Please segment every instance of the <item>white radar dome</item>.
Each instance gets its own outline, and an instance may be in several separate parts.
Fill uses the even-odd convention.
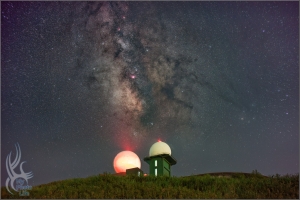
[[[154,156],[162,154],[167,154],[171,155],[171,149],[168,144],[167,144],[164,142],[159,141],[159,142],[154,143],[151,147],[149,151],[149,156]]]

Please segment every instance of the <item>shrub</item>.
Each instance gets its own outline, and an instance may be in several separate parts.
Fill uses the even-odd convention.
[[[175,198],[292,198],[299,199],[299,174],[295,175],[276,176],[264,178],[258,177],[256,175],[247,177],[243,175],[232,176],[235,178],[215,177],[208,175],[202,176],[180,177],[157,177],[149,176],[145,177],[129,176],[120,177],[108,174],[99,176],[94,176],[83,179],[78,178],[54,182],[34,187],[30,192],[30,197],[19,197],[18,194],[12,195],[6,191],[5,187],[1,187],[1,198],[60,198],[108,198],[127,199],[140,198],[166,198],[170,199]]]

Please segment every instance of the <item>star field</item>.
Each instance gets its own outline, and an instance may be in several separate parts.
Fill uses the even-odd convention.
[[[63,179],[96,175],[105,172],[114,173],[112,162],[116,154],[124,150],[134,151],[141,159],[143,172],[148,173],[148,166],[143,160],[149,153],[150,146],[159,139],[169,144],[177,164],[172,167],[172,175],[177,176],[215,172],[251,172],[256,169],[264,175],[299,173],[299,2],[1,2],[1,176],[1,184],[5,184],[7,174],[5,167],[6,156],[11,152],[14,158],[16,142],[20,144],[25,171],[32,171],[34,176],[28,183],[35,185]]]

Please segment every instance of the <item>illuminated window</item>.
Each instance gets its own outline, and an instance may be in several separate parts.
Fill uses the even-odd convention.
[[[157,160],[155,160],[155,167],[157,167]]]
[[[157,167],[155,170],[155,176],[157,176]]]
[[[138,176],[140,176],[140,171],[138,171]]]

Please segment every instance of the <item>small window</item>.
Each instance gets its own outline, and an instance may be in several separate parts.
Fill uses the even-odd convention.
[[[155,167],[157,167],[157,160],[155,160]]]
[[[140,176],[140,171],[138,171],[138,176]]]
[[[157,167],[155,170],[155,176],[157,176]]]

